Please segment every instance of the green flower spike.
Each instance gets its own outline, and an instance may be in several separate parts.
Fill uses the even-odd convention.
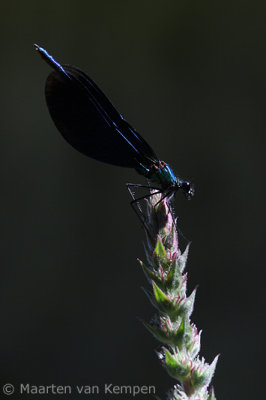
[[[143,322],[152,335],[164,345],[157,354],[163,366],[170,376],[178,382],[168,394],[167,400],[216,400],[213,388],[208,392],[208,387],[213,376],[218,358],[218,355],[210,365],[203,359],[199,358],[201,332],[198,332],[196,327],[190,320],[194,304],[196,291],[194,290],[187,298],[187,276],[184,272],[186,265],[189,249],[189,244],[182,254],[179,248],[176,221],[173,215],[173,211],[169,207],[166,200],[160,201],[162,195],[158,194],[147,200],[146,242],[145,248],[147,263],[139,262],[151,287],[150,291],[144,290],[157,312],[150,323]]]

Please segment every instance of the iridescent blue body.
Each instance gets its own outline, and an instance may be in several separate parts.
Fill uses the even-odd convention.
[[[170,187],[175,187],[176,185],[181,184],[182,181],[177,178],[173,172],[169,165],[162,161],[157,162],[159,163],[155,163],[150,166],[150,168],[147,168],[142,165],[140,165],[136,168],[139,173],[144,176],[148,179],[155,183],[160,184],[163,189],[166,189]]]
[[[171,197],[177,190],[182,189],[187,198],[193,197],[194,190],[190,182],[182,180],[176,177],[169,165],[159,159],[151,147],[135,130],[114,107],[110,101],[93,81],[83,72],[77,68],[69,65],[61,65],[44,49],[35,44],[35,48],[41,56],[54,70],[47,78],[45,91],[47,105],[51,116],[56,126],[67,142],[80,152],[97,160],[118,166],[135,168],[137,172],[159,186],[158,190],[166,197]]]

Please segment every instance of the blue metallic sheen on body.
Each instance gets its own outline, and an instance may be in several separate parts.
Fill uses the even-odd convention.
[[[157,182],[163,187],[161,188],[168,188],[171,186],[176,186],[177,180],[172,170],[168,164],[165,164],[164,167],[160,168],[160,167],[157,169],[153,171],[153,173],[150,178],[152,181]]]
[[[72,78],[67,74],[67,73],[63,67],[43,48],[39,46],[36,44],[34,44],[35,49],[38,51],[42,58],[56,70],[60,71],[66,76],[70,79]]]
[[[166,189],[170,187],[177,189],[181,187],[182,181],[176,177],[169,165],[163,162],[159,161],[158,163],[154,164],[149,168],[148,168],[142,164],[139,164],[137,168],[136,168],[138,172],[155,183],[157,183],[161,185],[162,189]]]

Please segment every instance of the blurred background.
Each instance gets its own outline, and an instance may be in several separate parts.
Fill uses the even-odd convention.
[[[72,149],[61,137],[49,116],[44,97],[44,85],[50,69],[32,49],[35,42],[48,50],[58,61],[78,66],[92,77],[124,116],[152,146],[162,159],[168,162],[179,176],[192,180],[196,188],[196,197],[188,203],[182,194],[176,194],[175,205],[181,231],[192,243],[187,269],[189,293],[199,284],[192,320],[203,330],[201,355],[210,363],[217,353],[221,354],[213,382],[218,399],[257,399],[265,392],[263,310],[264,227],[265,181],[263,123],[265,119],[265,8],[263,2],[242,0],[206,1],[188,0],[168,1],[41,1],[5,2],[1,7],[1,89],[0,182],[1,188],[0,227],[1,231],[0,252],[1,262],[0,303],[1,327],[0,332],[1,382],[36,384],[89,385],[115,384],[156,385],[157,394],[165,398],[165,393],[175,383],[161,367],[154,351],[159,345],[144,328],[138,318],[149,320],[154,311],[140,287],[148,285],[135,259],[144,257],[143,245],[144,235],[139,222],[129,206],[130,199],[125,186],[126,182],[144,182],[133,170],[120,168],[89,159]],[[15,394],[11,398],[22,398]]]

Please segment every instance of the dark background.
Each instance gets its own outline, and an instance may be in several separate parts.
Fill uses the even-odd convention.
[[[194,182],[197,190],[195,198],[190,203],[180,194],[176,195],[175,206],[181,230],[192,243],[187,269],[189,292],[199,284],[192,320],[203,330],[201,355],[210,363],[217,353],[221,354],[213,382],[218,399],[257,399],[265,392],[263,314],[263,249],[265,185],[263,126],[265,98],[265,4],[254,1],[115,1],[74,1],[35,1],[9,2],[1,6],[1,136],[0,180],[1,190],[0,224],[1,228],[0,333],[1,381],[5,383],[58,384],[155,384],[161,397],[175,382],[161,368],[154,351],[159,345],[142,326],[137,317],[149,320],[154,311],[140,287],[148,286],[135,258],[143,258],[143,232],[129,205],[129,196],[125,187],[126,182],[141,182],[142,178],[133,171],[104,164],[80,155],[63,140],[51,121],[44,99],[44,82],[51,69],[34,53],[33,42],[43,46],[61,62],[79,66],[97,82],[119,110],[173,168],[177,174]]]

